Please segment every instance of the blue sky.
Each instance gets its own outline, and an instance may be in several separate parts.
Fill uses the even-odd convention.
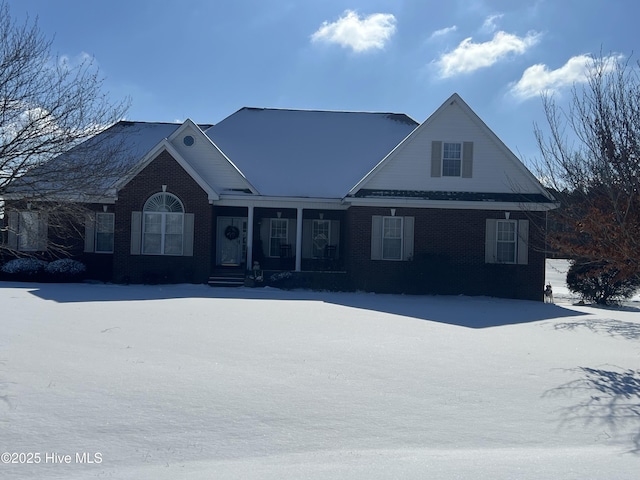
[[[244,106],[311,109],[404,112],[421,123],[453,93],[458,92],[489,126],[517,155],[529,159],[537,155],[532,123],[544,123],[539,93],[543,88],[553,92],[560,101],[568,99],[572,84],[581,81],[586,55],[603,53],[630,56],[637,45],[637,27],[640,5],[636,0],[460,0],[438,1],[414,0],[188,0],[111,0],[107,2],[80,0],[7,0],[15,20],[37,17],[43,34],[54,38],[53,51],[73,63],[92,56],[105,79],[105,89],[115,101],[128,95],[132,102],[127,119],[145,121],[181,121],[188,118],[201,123],[216,123]]]

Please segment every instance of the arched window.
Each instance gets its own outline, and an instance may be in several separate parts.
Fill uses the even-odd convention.
[[[184,208],[181,201],[175,196],[165,192],[152,195],[146,202],[143,209],[142,242],[142,253],[154,255],[182,255],[184,239]]]

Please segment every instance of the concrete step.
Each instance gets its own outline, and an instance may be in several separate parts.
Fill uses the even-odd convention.
[[[208,284],[212,286],[235,287],[244,285],[245,274],[241,272],[215,272],[209,277]]]

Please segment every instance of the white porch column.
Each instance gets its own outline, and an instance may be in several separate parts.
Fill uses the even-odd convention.
[[[303,208],[299,207],[297,209],[297,220],[296,227],[297,225],[296,234],[296,250],[295,271],[301,271],[302,238],[303,212]]]
[[[251,270],[253,266],[252,254],[253,246],[253,240],[254,210],[254,205],[248,206],[247,235],[246,269]]]

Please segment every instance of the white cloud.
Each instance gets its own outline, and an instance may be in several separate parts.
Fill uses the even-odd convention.
[[[545,93],[555,93],[563,88],[570,87],[577,83],[585,83],[588,79],[589,69],[593,63],[593,58],[589,55],[579,55],[569,59],[563,66],[555,70],[550,70],[545,64],[536,64],[526,69],[519,81],[512,84],[511,93],[515,96],[523,100]],[[616,67],[614,63],[624,57],[614,55],[603,59],[603,63],[606,72]]]
[[[350,48],[356,52],[362,52],[373,49],[382,49],[395,32],[396,17],[391,14],[376,13],[362,18],[354,11],[348,10],[335,22],[331,23],[325,22],[311,37],[313,42],[321,41],[329,43],[336,43],[346,48]]]
[[[495,14],[487,17],[484,22],[482,27],[482,31],[492,33],[496,31],[497,27],[496,22],[501,19],[504,15],[502,14]]]
[[[591,61],[591,57],[587,55],[580,55],[571,58],[561,67],[555,70],[550,70],[545,64],[537,64],[530,67],[525,70],[520,80],[512,85],[511,90],[512,94],[518,98],[525,99],[537,96],[543,92],[551,92],[578,83],[586,81],[587,66]]]
[[[90,65],[94,67],[94,68],[98,68],[97,63],[94,57],[85,52],[81,52],[81,53],[74,56],[64,55],[58,57],[58,65],[61,67],[73,69],[85,65]]]
[[[469,73],[479,69],[491,66],[510,54],[522,54],[539,42],[540,34],[533,32],[528,33],[525,37],[521,37],[501,31],[494,35],[492,40],[482,43],[473,43],[471,37],[467,38],[460,43],[456,49],[443,55],[435,63],[439,68],[441,77],[446,78],[460,74]]]
[[[440,29],[435,31],[431,34],[430,39],[433,39],[439,37],[445,36],[457,30],[457,26],[453,25],[453,26]]]

